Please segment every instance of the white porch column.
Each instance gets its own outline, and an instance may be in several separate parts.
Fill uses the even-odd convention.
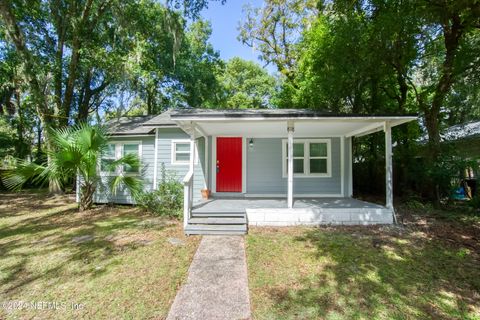
[[[195,155],[196,151],[195,134],[194,126],[192,125],[190,135],[190,151],[189,170],[183,181],[184,187],[184,222],[183,220],[184,227],[184,231],[188,225],[190,219],[190,215],[193,201],[193,189],[194,169]]]
[[[386,207],[393,210],[393,192],[392,169],[392,147],[391,126],[388,121],[384,123],[385,141],[385,154],[386,176]]]
[[[192,174],[192,179],[190,191],[190,208],[192,207],[193,201],[193,188],[194,170],[194,166],[196,155],[196,145],[195,136],[194,129],[192,135],[190,135],[190,155],[189,170]]]
[[[293,208],[293,141],[294,127],[294,123],[290,121],[289,121],[287,125],[288,137],[288,142],[287,146],[288,152],[288,163],[287,167],[288,183],[288,189],[287,198],[288,208]]]
[[[153,184],[152,189],[155,190],[157,190],[158,186],[157,180],[158,174],[158,136],[159,132],[157,127],[155,130],[155,133],[154,152],[154,165]]]

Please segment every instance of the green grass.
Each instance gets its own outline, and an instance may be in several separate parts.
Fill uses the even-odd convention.
[[[268,229],[251,228],[247,237],[247,255],[250,290],[254,319],[480,319],[480,254],[473,249],[455,245],[432,238],[426,233],[418,230],[379,227],[307,228],[297,228]]]
[[[19,194],[0,194],[0,303],[18,301],[37,303],[37,311],[31,304],[20,310],[11,310],[8,305],[0,305],[0,319],[28,318],[43,319],[70,319],[74,318],[95,319],[137,319],[165,317],[179,287],[186,277],[187,271],[198,243],[198,237],[185,238],[179,222],[146,216],[133,207],[99,207],[87,212],[79,213],[73,200],[67,197],[48,197],[44,194],[23,193]],[[174,246],[168,240],[171,236],[184,240],[184,245]],[[40,302],[57,303],[58,310],[40,306]],[[76,242],[82,236],[94,236],[93,240]],[[72,303],[80,304],[84,307],[80,310],[72,309]]]

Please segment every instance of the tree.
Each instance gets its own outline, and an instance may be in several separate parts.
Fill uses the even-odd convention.
[[[276,65],[279,72],[291,80],[293,79],[297,60],[298,50],[296,46],[302,35],[302,32],[307,29],[310,23],[317,13],[317,1],[311,0],[267,0],[265,4],[260,8],[249,6],[244,7],[245,21],[239,25],[239,35],[238,39],[247,45],[260,52],[260,58],[267,63],[272,63]]]
[[[446,97],[451,93],[451,89],[459,77],[478,65],[480,57],[471,54],[472,49],[471,42],[476,42],[478,51],[478,40],[480,29],[480,3],[476,1],[445,1],[432,2],[425,1],[420,8],[421,20],[425,31],[421,47],[425,51],[419,51],[419,56],[422,60],[419,71],[420,81],[412,82],[420,110],[424,113],[426,127],[433,157],[437,155],[439,150],[441,121],[439,121],[441,111],[444,106]]]
[[[269,75],[267,71],[254,62],[244,60],[238,57],[234,57],[226,63],[225,69],[218,75],[218,79],[223,89],[223,93],[225,101],[226,108],[262,108],[271,107],[271,102],[276,90],[276,82],[275,78]]]
[[[210,1],[216,1],[221,3],[222,5],[226,3],[226,0],[167,0],[167,5],[168,5],[176,9],[183,9],[184,15],[195,20],[199,18],[199,15],[202,9],[207,8]]]
[[[220,87],[216,76],[223,68],[223,62],[220,58],[219,52],[215,50],[209,40],[212,31],[210,22],[202,20],[198,20],[190,25],[186,33],[182,48],[182,52],[178,57],[178,62],[176,68],[176,78],[179,83],[177,96],[182,96],[187,106],[198,108],[201,107],[216,107],[219,102],[219,98]]]
[[[321,3],[319,13],[310,27],[304,30],[294,55],[298,62],[294,77],[284,83],[281,94],[281,106],[288,105],[305,108],[320,108],[335,111],[359,113],[396,113],[419,112],[429,137],[428,165],[438,168],[443,165],[436,160],[445,158],[440,149],[440,132],[443,127],[478,117],[478,108],[476,104],[476,87],[478,83],[480,5],[479,1],[446,1],[334,0]],[[394,136],[398,143],[396,154],[402,157],[411,156],[413,150],[411,144],[418,134],[418,130],[409,126],[396,131]],[[374,154],[378,144],[373,136],[362,140],[359,150],[367,150],[367,154]],[[437,176],[433,173],[422,182],[431,190],[438,190]],[[409,163],[405,157],[400,163]]]
[[[25,95],[27,88],[25,83],[21,75],[21,65],[18,60],[13,51],[7,48],[4,53],[0,62],[0,132],[2,130],[0,148],[0,158],[6,156],[6,154],[24,159],[31,155],[32,147],[33,129],[36,125],[36,119],[34,109],[28,95]]]
[[[7,187],[14,190],[20,188],[28,181],[39,183],[54,181],[61,186],[71,181],[78,175],[80,187],[80,200],[79,205],[80,211],[90,209],[93,204],[93,197],[98,185],[103,183],[97,166],[101,161],[102,156],[107,148],[109,138],[104,128],[81,123],[75,126],[62,129],[52,129],[50,135],[55,151],[47,151],[50,161],[41,165],[19,159],[16,168],[5,175],[3,181]],[[109,182],[110,190],[115,193],[120,185],[124,184],[134,196],[142,190],[142,182],[138,177],[119,174],[112,178]],[[129,166],[133,168],[140,168],[140,162],[137,155],[128,154],[123,157],[112,162],[103,164],[109,171],[118,172],[117,168],[124,166]]]
[[[312,107],[358,113],[367,112],[396,112],[403,113],[417,110],[413,102],[409,79],[417,57],[417,41],[416,36],[420,30],[414,14],[416,9],[412,2],[384,1],[346,1],[338,0],[322,6],[322,10],[310,29],[304,31],[299,55],[298,74],[294,81],[295,87],[287,87],[284,91],[288,92],[293,105],[304,107]]]
[[[35,110],[39,120],[46,149],[52,150],[48,128],[59,128],[77,122],[87,121],[91,113],[99,113],[99,108],[108,106],[116,90],[125,84],[126,73],[128,66],[124,63],[134,61],[142,65],[143,75],[148,75],[152,68],[144,66],[149,64],[148,59],[135,60],[135,54],[142,51],[156,51],[156,59],[163,61],[154,64],[153,73],[165,74],[169,72],[181,39],[177,37],[184,25],[178,23],[178,15],[164,5],[153,0],[139,1],[129,0],[125,1],[115,0],[102,1],[96,0],[38,1],[6,0],[0,2],[0,56],[7,50],[13,50],[21,72],[22,80],[27,86],[25,93]],[[131,82],[144,83],[140,86],[146,94],[146,101],[155,100],[154,90],[158,77],[142,77],[134,75],[138,79]],[[168,4],[184,5],[186,10],[195,14],[208,3],[203,0],[183,2],[170,0]],[[59,192],[58,186],[50,185],[51,192]]]

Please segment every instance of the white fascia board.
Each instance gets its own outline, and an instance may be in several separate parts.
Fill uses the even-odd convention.
[[[114,135],[116,134],[111,134],[110,133],[109,138],[121,139],[122,138],[126,138],[149,137],[155,137],[155,133],[151,133],[153,134],[120,134]]]
[[[247,116],[243,117],[234,118],[230,117],[191,117],[187,118],[171,119],[175,122],[179,124],[182,122],[208,122],[212,121],[216,122],[218,121],[231,122],[254,121],[309,121],[313,120],[320,121],[336,121],[340,120],[355,121],[386,121],[401,120],[406,122],[415,120],[419,117],[413,116],[363,116],[341,117],[331,116],[333,117],[250,117]]]

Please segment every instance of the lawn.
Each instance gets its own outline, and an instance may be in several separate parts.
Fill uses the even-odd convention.
[[[403,226],[295,228],[251,228],[247,237],[247,255],[252,311],[255,319],[480,319],[480,219],[460,217],[452,222],[452,214],[434,215],[424,214],[419,209],[418,213],[408,215]]]
[[[28,318],[45,319],[70,319],[75,318],[104,319],[137,319],[165,317],[179,287],[186,277],[189,266],[198,244],[199,237],[184,237],[180,222],[149,216],[132,207],[116,207],[100,206],[87,212],[78,213],[72,196],[49,197],[43,193],[22,193],[18,194],[0,194],[0,304],[0,319]]]

